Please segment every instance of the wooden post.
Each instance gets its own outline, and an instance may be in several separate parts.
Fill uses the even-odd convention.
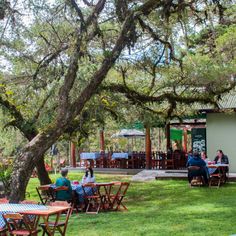
[[[71,142],[71,147],[70,152],[71,150],[71,163],[72,167],[76,167],[76,162],[75,147],[75,143],[73,142]]]
[[[146,153],[146,169],[151,169],[152,158],[151,153],[151,143],[150,132],[150,128],[148,127],[146,127],[146,131],[145,140],[146,138],[145,142],[146,140],[145,144],[146,143],[145,148],[146,150],[145,149]]]
[[[184,128],[183,137],[184,135],[183,140],[183,151],[187,153],[187,128]]]
[[[100,131],[100,152],[104,152],[105,150],[104,134],[104,130],[102,128]]]
[[[170,133],[170,123],[167,123],[166,126],[166,151],[168,151],[169,150],[171,146]]]

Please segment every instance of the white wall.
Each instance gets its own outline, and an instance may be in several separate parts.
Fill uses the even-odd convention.
[[[207,123],[206,121],[207,127],[206,133],[207,139],[207,149],[208,159],[213,160],[216,155],[216,151],[221,148],[225,154],[229,157],[230,167],[230,172],[235,172],[236,174],[236,113],[229,114],[217,113],[211,113],[207,114]]]

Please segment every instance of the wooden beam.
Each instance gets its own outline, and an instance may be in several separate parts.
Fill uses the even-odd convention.
[[[184,129],[183,132],[184,130],[183,135],[183,151],[187,153],[187,140],[188,142],[187,137],[187,130],[185,127]]]
[[[145,149],[146,153],[146,169],[151,169],[152,156],[151,155],[151,143],[150,132],[150,128],[148,127],[146,127],[146,133],[145,138],[146,142],[144,143],[146,143],[145,147],[146,151]]]
[[[104,131],[102,128],[100,131],[100,152],[104,152],[105,150],[105,146],[104,135]]]
[[[168,149],[169,150],[171,146],[170,133],[170,123],[167,123],[166,126],[166,150],[168,153]]]
[[[76,167],[76,162],[75,147],[75,143],[73,142],[71,142],[71,147],[70,152],[71,150],[71,156],[70,154],[71,158],[71,163],[72,167]]]

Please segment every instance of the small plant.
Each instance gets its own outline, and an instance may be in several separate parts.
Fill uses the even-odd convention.
[[[3,184],[4,190],[4,194],[7,196],[9,196],[10,192],[10,182],[12,171],[12,167],[1,166],[0,169],[0,180]]]

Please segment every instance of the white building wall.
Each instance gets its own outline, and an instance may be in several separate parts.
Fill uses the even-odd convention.
[[[230,172],[235,172],[236,174],[236,113],[229,114],[219,113],[211,113],[207,114],[207,123],[206,121],[207,127],[206,133],[207,139],[207,149],[208,159],[213,160],[216,155],[216,151],[221,148],[225,154],[229,157],[230,167]]]

